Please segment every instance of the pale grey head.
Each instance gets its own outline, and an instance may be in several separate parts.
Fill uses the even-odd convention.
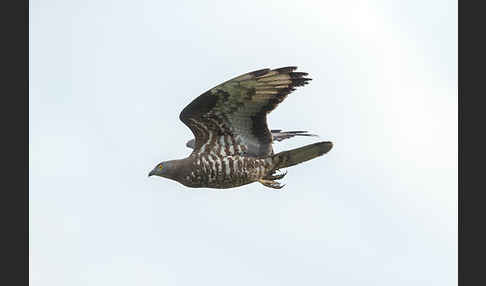
[[[150,171],[148,175],[149,177],[154,175],[171,179],[174,179],[174,174],[177,170],[176,169],[175,159],[170,161],[165,161],[160,163],[156,165],[154,169]]]

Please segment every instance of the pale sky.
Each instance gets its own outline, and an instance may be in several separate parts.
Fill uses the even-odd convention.
[[[30,281],[33,286],[124,285],[322,285],[445,286],[457,283],[457,1],[154,1],[116,1],[96,0],[78,1],[30,0],[29,154],[30,158]],[[228,190],[190,189],[170,180],[146,176],[158,162],[186,157],[191,151],[184,144],[193,134],[178,118],[180,111],[199,94],[232,77],[261,68],[275,68],[294,65],[314,79],[306,86],[297,89],[267,118],[271,129],[304,130],[319,134],[320,138],[296,138],[274,144],[275,151],[287,150],[319,141],[333,141],[335,148],[323,156],[288,169],[281,192],[256,183]]]

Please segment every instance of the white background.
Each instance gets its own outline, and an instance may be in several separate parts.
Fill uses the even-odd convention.
[[[457,285],[457,1],[154,1],[119,1],[97,0],[78,1],[30,0],[30,144],[30,285],[386,285]],[[324,140],[334,141],[334,147],[327,155],[288,169],[283,191],[270,190],[257,183],[229,190],[189,189],[173,181],[146,175],[158,162],[185,157],[191,152],[184,144],[193,134],[178,118],[180,111],[195,97],[214,86],[237,75],[263,68],[276,68],[295,64],[314,79],[293,93],[268,117],[270,129],[309,130],[321,138],[297,138],[274,144],[277,152]]]

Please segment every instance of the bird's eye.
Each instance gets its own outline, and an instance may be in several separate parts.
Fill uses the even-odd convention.
[[[158,168],[161,169],[164,167],[161,165],[159,165]]]

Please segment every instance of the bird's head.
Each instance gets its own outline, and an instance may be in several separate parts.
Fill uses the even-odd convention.
[[[175,165],[173,161],[166,161],[158,164],[155,167],[148,175],[149,177],[153,175],[154,175],[167,178],[172,178],[173,176]]]

